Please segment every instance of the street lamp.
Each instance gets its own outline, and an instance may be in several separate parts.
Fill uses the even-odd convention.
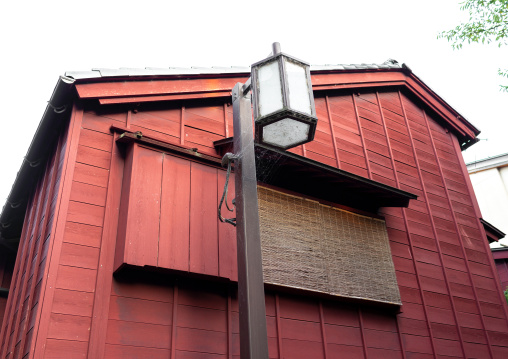
[[[274,43],[272,56],[252,66],[252,77],[245,84],[237,83],[232,91],[234,138],[234,154],[226,153],[221,164],[228,165],[228,170],[224,193],[219,206],[218,215],[221,221],[235,225],[237,233],[238,289],[240,336],[240,359],[268,359],[265,301],[260,234],[255,157],[253,136],[251,103],[249,94],[252,86],[256,128],[256,141],[284,149],[290,148],[313,140],[317,120],[315,112],[310,76],[309,65],[280,52],[280,44]],[[224,200],[227,196],[228,181],[231,168],[231,162],[235,162],[235,195],[236,219],[224,219],[221,214],[221,208]]]
[[[310,73],[310,65],[291,56],[281,53],[279,43],[274,43],[273,48],[273,55],[251,66],[252,91],[256,136],[256,142],[287,149],[313,140],[317,122]]]

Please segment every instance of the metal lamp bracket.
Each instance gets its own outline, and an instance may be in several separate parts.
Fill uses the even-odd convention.
[[[227,167],[227,171],[225,184],[223,194],[220,201],[218,208],[218,216],[220,221],[224,223],[228,223],[236,227],[236,218],[226,218],[222,217],[221,211],[223,203],[225,202],[228,211],[233,212],[233,206],[235,206],[235,199],[232,200],[232,207],[229,206],[227,200],[229,182],[229,178],[231,171],[232,163],[240,157],[229,152],[223,156],[221,165],[223,167]]]

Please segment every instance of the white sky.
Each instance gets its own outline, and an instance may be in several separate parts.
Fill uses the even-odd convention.
[[[0,23],[1,75],[0,90],[2,135],[0,142],[0,208],[4,204],[58,78],[68,70],[89,70],[93,68],[196,66],[247,66],[269,55],[272,42],[279,41],[283,51],[314,64],[381,63],[390,58],[407,63],[414,73],[482,132],[480,138],[485,139],[465,152],[466,162],[508,152],[508,94],[498,91],[502,80],[497,74],[497,68],[508,68],[508,47],[499,49],[495,46],[465,45],[463,49],[454,51],[446,40],[436,38],[438,32],[452,28],[462,20],[467,20],[467,14],[459,10],[459,0],[432,0],[422,1],[400,0],[327,1],[315,0],[299,4],[294,1],[189,1],[184,4],[171,1],[48,1],[2,1],[0,7],[2,18]]]

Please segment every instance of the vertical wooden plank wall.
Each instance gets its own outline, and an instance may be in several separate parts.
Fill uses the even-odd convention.
[[[508,331],[502,303],[493,283],[496,279],[476,218],[470,193],[451,137],[432,114],[426,112],[403,93],[366,91],[359,93],[333,93],[315,98],[319,120],[315,141],[295,149],[295,153],[419,195],[408,209],[384,209],[392,251],[403,302],[402,313],[396,316],[365,305],[350,305],[271,292],[266,295],[270,358],[368,358],[503,357],[507,355]],[[36,293],[27,300],[32,308],[29,315],[9,304],[5,315],[14,318],[0,336],[4,358],[24,340],[25,347],[34,349],[32,357],[56,358],[63,352],[70,358],[94,357],[213,358],[239,357],[237,299],[227,286],[172,282],[144,276],[127,281],[118,281],[112,277],[118,213],[120,198],[123,160],[120,154],[112,155],[116,148],[110,130],[111,124],[216,156],[212,142],[231,134],[231,108],[222,103],[211,102],[200,105],[141,106],[132,111],[114,107],[86,111],[71,136],[76,142],[61,142],[57,178],[46,177],[36,193],[24,229],[19,255],[27,264],[16,266],[11,301],[21,302],[23,293]],[[158,214],[166,219],[154,231],[152,265],[236,279],[235,234],[217,222],[214,215],[203,215],[211,203],[218,203],[225,179],[223,171],[153,151],[142,174],[157,169],[160,175],[152,176],[160,201],[153,201]],[[45,228],[61,235],[46,249],[50,263],[41,255],[37,273],[47,273],[43,310],[36,299],[40,288],[28,281],[36,262],[28,264],[29,254],[46,245],[34,247],[37,232]],[[52,208],[58,208],[58,224],[38,225],[46,209],[44,199],[52,181],[57,184],[62,174],[66,175],[58,206],[52,196]],[[177,181],[178,193],[166,193],[170,181]],[[32,325],[36,341],[23,336]],[[191,226],[189,217],[201,222]],[[69,162],[64,164],[63,152]]]
[[[420,108],[403,95],[398,93],[370,94],[356,96],[355,102],[359,115],[358,119],[364,130],[366,152],[368,156],[367,169],[376,180],[407,190],[419,194],[419,201],[413,201],[408,209],[386,209],[385,214],[392,244],[392,251],[404,303],[400,323],[406,350],[432,355],[472,356],[492,357],[488,344],[491,336],[506,337],[506,322],[499,297],[495,292],[479,297],[478,293],[484,290],[478,286],[494,288],[494,276],[488,264],[488,255],[483,244],[484,239],[476,225],[472,203],[453,145],[448,134]],[[489,321],[497,322],[499,331],[492,335],[487,333]],[[487,317],[482,307],[496,305],[499,312],[490,311]],[[507,350],[502,341],[497,340],[492,350]],[[387,139],[378,125],[384,125],[388,134]]]
[[[109,253],[105,253],[104,264],[112,266],[112,255],[117,232],[108,234],[103,225],[108,187],[108,181],[115,183],[109,177],[113,139],[109,129],[113,125],[130,128],[152,134],[156,137],[192,146],[200,147],[200,151],[215,152],[210,143],[204,140],[210,133],[192,127],[196,121],[210,122],[209,130],[216,125],[214,121],[200,119],[199,109],[186,111],[178,109],[172,110],[118,113],[89,111],[84,113],[80,131],[73,136],[80,141],[75,144],[74,163],[68,180],[71,184],[68,190],[68,204],[61,217],[65,225],[59,245],[59,253],[53,252],[55,278],[53,292],[46,295],[47,307],[46,320],[42,320],[39,335],[41,342],[37,343],[35,356],[55,357],[64,351],[69,358],[86,356],[89,352],[104,353],[108,335],[102,339],[93,333],[106,329],[108,322],[92,317],[103,309],[99,308],[105,305],[109,306],[109,297],[103,300],[94,297],[97,283],[110,286],[112,271],[104,273],[101,278],[97,278],[99,254],[105,245],[109,246]],[[225,106],[218,107],[220,117],[221,133],[225,133],[223,122]],[[186,131],[180,131],[180,123],[185,115],[189,120],[184,123]],[[185,134],[185,138],[173,140],[172,134]],[[219,184],[215,183],[212,195],[217,196]],[[179,121],[173,133],[171,125],[172,120]],[[195,201],[194,210],[199,212],[200,201]],[[213,271],[218,273],[218,259],[216,258]],[[199,171],[193,174],[199,180]],[[90,329],[93,321],[95,331]],[[219,251],[217,242],[214,250]],[[173,169],[167,167],[168,174]],[[170,204],[166,209],[172,209]]]
[[[269,328],[272,337],[270,356],[300,354],[315,357],[335,357],[345,350],[352,357],[459,357],[470,356],[495,357],[506,352],[508,330],[499,296],[492,290],[495,277],[489,262],[481,234],[476,225],[471,197],[449,134],[434,118],[402,93],[396,92],[371,93],[332,95],[315,98],[319,122],[314,141],[294,151],[312,159],[418,194],[418,201],[413,201],[408,209],[385,209],[393,256],[404,304],[398,318],[367,307],[350,307],[333,303],[322,303],[323,315],[319,316],[319,302],[311,300],[312,306],[297,304],[299,314],[288,314],[285,301],[276,296],[278,307],[271,312],[267,306],[268,319],[275,331]],[[219,121],[231,115],[229,107],[199,108],[187,107],[172,115],[155,113],[166,121],[180,121],[180,126],[161,126],[142,132],[180,144],[201,146],[207,151],[216,136],[224,136],[229,125],[218,126]],[[219,245],[219,272],[225,255],[220,252],[221,235],[208,243],[199,243],[200,239],[211,236],[191,235],[188,268],[181,268],[217,276],[217,269],[206,265],[208,255],[218,256],[213,247]],[[193,183],[211,184],[200,179],[203,174],[201,170],[193,176],[191,167],[183,170],[193,189]],[[215,224],[203,224],[191,230],[201,232],[207,228],[216,234]],[[343,323],[344,313],[355,313],[356,322]],[[191,141],[187,140],[189,127],[202,132]],[[200,204],[182,203],[182,210],[190,212]],[[341,311],[341,321],[328,314],[332,310]],[[141,114],[142,121],[130,123],[147,126],[146,114]],[[202,122],[212,135],[199,128]],[[214,244],[204,252],[200,246]],[[207,192],[215,193],[217,189],[210,187]],[[117,341],[106,345],[123,345]],[[175,203],[166,206],[167,212]],[[207,166],[190,164],[196,168]],[[306,317],[314,310],[314,317]],[[188,125],[187,116],[193,117]],[[158,262],[169,263],[166,258]],[[172,303],[177,311],[181,307]],[[233,332],[234,344],[237,335]],[[233,345],[233,356],[237,354]]]
[[[48,277],[44,297],[45,305],[40,315],[40,324],[34,350],[34,357],[39,358],[45,357],[52,358],[65,353],[68,358],[84,357],[87,353],[89,340],[101,242],[101,236],[104,217],[112,142],[112,136],[109,132],[109,128],[115,121],[115,117],[104,120],[94,114],[77,110],[77,115],[71,123],[69,147],[60,197],[60,204],[56,226],[56,234],[51,252],[51,266],[48,270]]]
[[[235,238],[233,227],[220,226],[216,213],[226,175],[219,169],[172,156],[159,151],[133,144],[127,151],[127,164],[125,168],[124,195],[120,210],[120,219],[118,241],[115,263],[115,270],[125,264],[166,268],[212,276],[225,276],[229,279],[236,278]],[[224,256],[224,260],[218,256]]]
[[[58,191],[61,174],[61,166],[66,144],[65,130],[58,141],[55,149],[47,164],[42,176],[39,181],[28,207],[21,237],[8,300],[6,307],[5,315],[0,336],[0,357],[21,358],[28,354],[32,341],[42,285],[43,274],[45,267],[55,207],[57,199],[55,195]]]
[[[161,195],[160,202],[156,200],[150,202],[157,213],[155,217],[161,219],[159,233],[150,237],[159,239],[159,254],[157,266],[166,267],[216,276],[236,279],[236,260],[233,249],[234,237],[223,226],[205,222],[215,215],[204,216],[206,209],[215,209],[223,186],[224,172],[207,166],[193,163],[144,148],[137,148],[138,153],[144,152],[143,158],[149,155],[157,164],[156,173],[162,172],[162,176],[148,176],[154,183],[151,188],[158,187],[162,183]],[[288,355],[307,357],[323,357],[329,346],[336,349],[328,351],[332,357],[342,350],[347,350],[351,357],[363,357],[369,353],[373,357],[379,355],[402,356],[399,337],[395,320],[393,315],[382,316],[379,311],[348,307],[339,313],[352,310],[357,319],[357,330],[342,322],[340,318],[330,319],[327,313],[334,310],[327,307],[320,316],[320,303],[310,300],[305,301],[309,305],[292,304],[289,296],[279,302],[278,320],[268,318],[269,323],[279,323],[276,327],[280,331],[271,330],[271,357],[277,357],[277,353],[286,351]],[[346,150],[339,149],[334,152],[331,137],[327,138],[335,129],[332,122],[320,122],[327,125],[319,136],[323,143],[309,144],[305,150],[308,155],[325,162],[319,152],[319,148],[333,148],[326,153],[333,157],[337,151],[343,151],[347,167],[354,170],[354,164],[348,164],[348,160],[353,163],[360,164],[357,160],[352,160]],[[123,319],[114,317],[114,327],[108,327],[109,335],[106,340],[106,346],[108,353],[114,348],[127,356],[128,349],[119,349],[129,345],[129,340],[121,341],[117,336],[124,330],[136,332],[131,328],[136,320],[127,318]],[[147,346],[156,349],[177,352],[192,349],[184,346],[175,348],[167,341],[163,348],[156,347],[154,343],[143,342],[133,346]],[[140,309],[150,305],[159,300],[143,297],[133,303],[131,311],[144,311]],[[185,121],[188,114],[194,112],[206,115],[206,109],[198,109],[186,107],[184,112],[171,118]],[[155,137],[176,142],[176,126],[171,138],[169,134],[141,131]],[[132,218],[146,218],[147,210],[133,208]],[[233,346],[227,354],[237,356],[237,332],[233,332]],[[166,195],[170,189],[175,190],[174,181],[178,182],[177,188],[180,201]],[[326,102],[318,99],[320,113],[326,110]],[[351,150],[365,156],[365,150],[359,145]],[[221,349],[201,349],[207,353],[221,354]],[[169,297],[163,300],[176,308],[177,315],[179,307]],[[349,119],[350,125],[345,128],[355,128],[360,134],[359,126]],[[158,130],[170,132],[171,125],[163,127],[160,121]],[[230,114],[226,106],[225,111],[218,118],[228,118]],[[295,305],[295,310],[286,312],[286,305]],[[178,235],[167,236],[170,229],[176,230]],[[176,214],[183,216],[178,222],[171,218]],[[140,129],[131,121],[131,131]],[[313,308],[314,315],[309,318],[309,308]],[[367,175],[365,162],[363,162],[364,170],[361,174]],[[171,245],[180,256],[174,256],[175,252],[170,250]],[[355,143],[362,144],[362,140],[358,136]],[[151,325],[162,325],[151,319]],[[180,327],[176,325],[173,329],[178,333]],[[318,328],[319,332],[313,332],[310,328]],[[215,108],[208,116],[218,112]],[[157,113],[160,118],[169,116]],[[153,229],[157,229],[157,224],[153,223]],[[113,293],[112,300],[118,300]],[[233,326],[236,317],[233,312]],[[175,325],[166,322],[167,327]],[[362,325],[358,322],[361,314]],[[217,187],[211,185],[218,181]],[[220,233],[216,237],[217,227]],[[177,259],[183,261],[179,265]],[[174,345],[180,345],[175,340]],[[208,139],[209,145],[213,141]],[[189,252],[180,252],[185,249]],[[350,332],[349,336],[343,333]],[[140,109],[138,114],[144,112]]]
[[[500,251],[502,253],[494,253],[494,256],[496,268],[499,276],[501,287],[503,291],[508,289],[508,259],[508,255],[503,253],[504,252]],[[497,257],[496,254],[501,254]]]
[[[166,279],[155,279],[145,276],[131,282],[114,282],[109,312],[109,317],[105,348],[105,358],[138,358],[142,356],[157,358],[187,358],[191,359],[210,358],[239,358],[238,304],[236,296],[231,294],[226,285],[207,285],[202,283],[168,284]],[[270,358],[378,358],[382,357],[402,358],[394,316],[375,309],[362,309],[364,324],[360,324],[358,306],[269,292],[266,297],[267,326]],[[361,340],[363,332],[365,343]]]

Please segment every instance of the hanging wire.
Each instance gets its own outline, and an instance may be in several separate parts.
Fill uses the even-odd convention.
[[[232,207],[230,208],[227,201],[229,183],[229,179],[231,171],[232,163],[239,157],[229,152],[224,155],[222,161],[222,165],[224,168],[227,164],[227,168],[226,179],[224,189],[219,205],[218,210],[218,216],[220,221],[224,223],[228,223],[236,227],[236,218],[226,218],[222,217],[221,209],[224,202],[228,211],[233,212],[233,208],[232,208],[235,204],[235,199],[232,200]]]

